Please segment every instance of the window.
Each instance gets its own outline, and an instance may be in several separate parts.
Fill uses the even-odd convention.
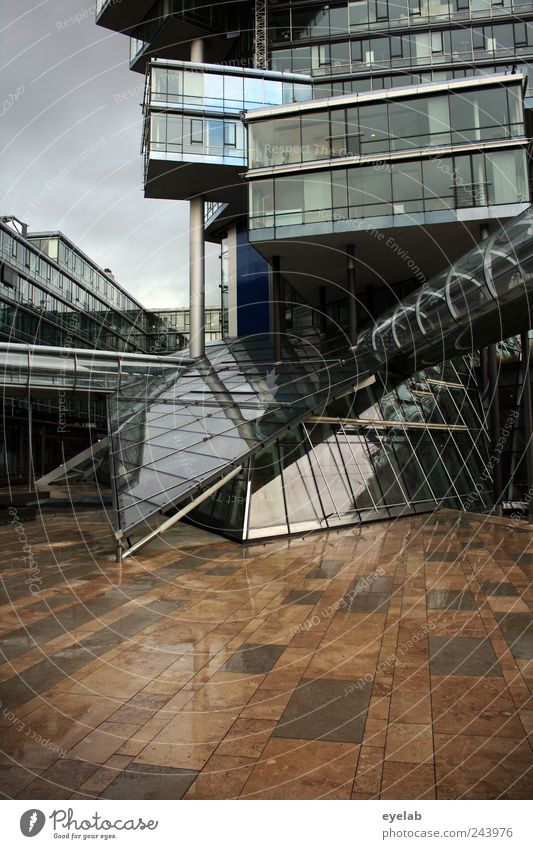
[[[224,145],[232,147],[236,147],[236,126],[234,123],[224,122]]]
[[[392,174],[393,208],[394,214],[423,211],[422,193],[423,195],[422,187],[421,162],[402,162],[404,163],[392,165]]]
[[[275,182],[275,196],[276,224],[282,226],[287,225],[302,224],[303,220],[304,196],[304,183],[303,176],[299,175],[295,176],[291,176],[278,178]]]
[[[272,227],[274,224],[274,180],[263,180],[250,183],[250,207],[252,219],[252,228],[256,228]]]
[[[350,62],[350,47],[349,42],[342,42],[340,43],[332,43],[330,47],[331,62],[332,68],[338,68],[344,66],[349,66]]]
[[[330,218],[331,200],[331,178],[329,172],[323,172],[319,173],[304,174],[304,223],[312,223],[326,220],[323,212],[327,211],[327,217]]]
[[[190,138],[191,144],[203,144],[203,121],[200,119],[191,119],[190,126]]]
[[[514,40],[516,46],[527,46],[527,36],[525,23],[514,23]]]
[[[451,48],[453,53],[458,54],[467,54],[471,53],[471,33],[469,29],[460,28],[451,31]]]
[[[478,28],[473,28],[472,32],[473,50],[485,50],[485,44],[484,27],[476,27]]]
[[[327,112],[318,112],[308,115],[302,115],[302,135],[301,139],[302,145],[302,161],[310,161],[320,159],[327,159],[330,155],[330,135],[329,118]]]
[[[152,114],[150,128],[150,142],[152,150],[164,150],[166,145],[166,116],[159,114]]]
[[[397,36],[392,36],[390,42],[390,50],[392,58],[399,58],[403,57],[403,43],[402,38]]]
[[[356,0],[356,2],[349,2],[349,17],[350,27],[353,29],[360,29],[368,23],[368,5],[367,0]]]
[[[431,50],[433,54],[438,53],[443,53],[443,48],[442,31],[431,32]]]
[[[452,191],[451,186],[452,180],[449,167],[447,167],[447,161],[430,159],[422,161],[423,181],[423,188],[425,199],[424,206],[428,211],[450,207],[452,198]]]
[[[366,106],[359,108],[359,124],[361,143],[361,154],[367,154],[387,151],[389,135],[388,127],[387,110],[386,104],[376,104],[378,105]]]
[[[388,0],[376,0],[376,21],[384,21],[388,19]]]

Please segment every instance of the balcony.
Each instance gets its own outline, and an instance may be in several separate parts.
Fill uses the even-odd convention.
[[[186,200],[199,194],[214,202],[229,202],[237,198],[244,204],[244,195],[241,175],[247,164],[246,139],[242,117],[243,111],[307,100],[312,97],[311,80],[300,75],[186,62],[154,60],[148,69],[144,108],[145,119],[143,149],[145,160],[145,195],[151,197]]]

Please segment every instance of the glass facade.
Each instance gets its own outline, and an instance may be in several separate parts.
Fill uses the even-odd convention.
[[[146,174],[149,174],[150,157],[164,154],[167,158],[194,163],[212,162],[241,167],[246,164],[246,140],[241,114],[244,110],[305,100],[312,97],[311,84],[304,79],[284,78],[273,73],[180,62],[158,63],[148,71],[150,83],[146,91],[144,141]]]
[[[521,83],[510,85],[483,86],[472,90],[456,89],[441,93],[387,99],[380,103],[374,100],[336,108],[305,110],[295,114],[254,120],[251,113],[248,126],[249,169],[350,156],[370,156],[404,150],[467,144],[500,139],[524,137],[524,124]]]
[[[519,148],[480,154],[467,154],[402,162],[385,162],[378,165],[316,171],[255,180],[250,183],[249,224],[251,230],[369,218],[449,209],[483,207],[492,205],[528,202],[528,178],[526,150]]]
[[[162,320],[128,296],[109,276],[104,274],[60,234],[37,234],[29,239],[25,239],[6,225],[0,223],[0,337],[8,341],[32,342],[36,344],[63,345],[80,348],[84,347],[123,351],[148,351],[153,350],[154,340],[164,327]]]
[[[517,5],[486,3],[484,9],[477,9],[466,0],[461,9],[457,9],[457,0],[451,6],[447,3],[417,3],[414,11],[410,3],[366,2],[362,1],[343,5],[294,7],[283,10],[277,9],[272,19],[271,60],[273,69],[309,73],[316,77],[356,74],[382,68],[393,69],[427,67],[438,65],[513,60],[533,55],[533,24],[522,17],[533,12],[531,3]],[[448,19],[453,26],[442,27]]]

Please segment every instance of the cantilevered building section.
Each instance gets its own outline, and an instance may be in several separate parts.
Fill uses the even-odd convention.
[[[499,435],[497,363],[513,363],[518,407],[526,396],[529,357],[530,145],[530,65],[533,60],[533,4],[472,0],[324,3],[198,3],[173,0],[108,2],[97,4],[97,24],[130,36],[132,70],[145,74],[143,148],[146,196],[190,202],[190,364],[134,413],[117,398],[111,436],[120,544],[145,526],[154,533],[157,514],[185,514],[242,540],[386,517],[447,504],[469,509],[500,509],[506,498],[521,501],[527,488],[524,453],[530,412],[513,449],[513,485],[496,470],[484,475]],[[205,343],[204,240],[220,243],[224,342]],[[521,332],[521,341],[501,341]]]

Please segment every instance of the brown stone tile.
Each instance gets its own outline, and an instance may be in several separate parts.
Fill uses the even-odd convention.
[[[28,799],[66,799],[83,784],[95,772],[98,767],[97,763],[89,763],[67,758],[56,762],[43,772],[41,776],[19,792],[17,798]]]
[[[338,799],[345,799],[350,797],[359,751],[359,746],[347,743],[340,743],[291,739],[272,739],[264,750],[261,760],[254,769],[241,794],[241,798],[254,799],[317,799],[321,798]]]
[[[431,725],[426,725],[410,723],[398,723],[394,722],[388,725],[387,741],[385,753],[386,760],[408,763],[424,763],[432,759],[433,753],[433,742]]]
[[[281,716],[288,702],[292,695],[292,690],[280,692],[260,687],[254,694],[240,715],[244,718],[267,719],[278,720]]]
[[[403,763],[388,760],[384,764],[380,799],[399,799],[413,800],[436,799],[435,777],[433,765],[425,764]]]
[[[523,613],[510,612],[506,613],[501,613],[497,615],[498,624],[508,643],[512,653],[515,658],[526,659],[533,659],[533,614],[529,613]]]
[[[260,645],[245,642],[222,667],[222,671],[227,672],[234,672],[255,675],[261,675],[270,672],[280,657],[283,653],[287,646],[278,644]]]
[[[145,799],[152,800],[181,799],[197,775],[196,771],[143,764],[131,763],[111,782],[101,794],[101,798],[108,799]]]
[[[256,763],[256,760],[249,758],[225,756],[214,754],[194,781],[185,795],[185,799],[209,800],[224,799],[237,799],[249,778]]]
[[[354,592],[350,591],[344,596],[342,609],[346,612],[351,613],[386,613],[390,599],[389,593],[367,592]]]
[[[346,569],[346,564],[344,560],[323,559],[323,561],[310,572],[309,572],[307,577],[314,580],[319,579],[329,580],[334,578]]]
[[[354,785],[354,792],[373,794],[377,797],[379,793],[380,789],[383,765],[384,761],[384,753],[382,749],[369,747],[362,744],[360,752]]]
[[[340,742],[361,742],[371,693],[371,684],[363,681],[345,681],[322,679],[303,679],[294,692],[285,710],[273,732],[273,736],[300,739],[319,739]]]
[[[527,741],[518,741],[514,738],[493,736],[485,738],[479,736],[435,734],[435,758],[437,782],[437,799],[530,799],[533,777],[533,753]]]
[[[216,674],[197,691],[187,705],[187,710],[205,713],[217,711],[228,711],[233,712],[242,710],[246,705],[263,680],[262,676],[256,676],[238,675],[222,672]]]
[[[469,637],[439,637],[429,636],[430,666],[432,675],[462,675],[498,677],[502,674],[491,644],[488,639]]]
[[[18,798],[24,798],[22,794],[25,788],[39,777],[41,770],[29,769],[21,766],[15,765],[2,764],[0,771],[0,793],[3,798],[12,799],[21,794]]]
[[[175,767],[195,771],[202,769],[237,718],[237,714],[225,712],[198,713],[182,711],[164,727],[164,728],[141,752],[135,759],[136,763]]]
[[[258,759],[270,738],[276,724],[275,720],[240,718],[234,724],[216,750],[215,755],[224,755]]]
[[[523,729],[515,707],[503,679],[488,677],[477,678],[458,676],[450,676],[444,677],[432,676],[432,698],[434,731],[438,733],[455,733],[488,737],[493,734],[503,737],[523,737]]]
[[[98,768],[89,779],[82,784],[78,790],[72,795],[72,799],[98,798],[105,789],[126,767],[130,763],[131,758],[127,756],[113,755],[106,764]]]
[[[427,606],[429,610],[477,610],[477,606],[474,598],[471,592],[466,589],[432,589],[427,591]]]
[[[294,589],[284,598],[282,604],[298,604],[314,606],[319,602],[323,594],[321,591],[313,591]]]
[[[484,580],[481,584],[481,588],[482,592],[489,596],[509,596],[507,597],[519,596],[518,592],[512,583],[503,581],[492,581]]]
[[[74,759],[81,760],[96,764],[103,764],[134,734],[138,727],[134,724],[104,722],[69,751],[69,756]]]

